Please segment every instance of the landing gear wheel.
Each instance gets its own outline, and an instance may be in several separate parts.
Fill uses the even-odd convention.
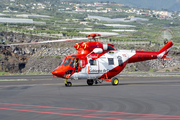
[[[112,84],[113,86],[117,86],[119,83],[119,82],[118,78],[113,78],[112,80]]]
[[[89,79],[88,78],[87,83],[89,86],[93,85],[94,81],[93,79]]]
[[[64,85],[67,87],[71,87],[72,85],[72,83],[70,82],[68,82]]]
[[[99,81],[95,80],[95,84],[98,84],[98,82]]]

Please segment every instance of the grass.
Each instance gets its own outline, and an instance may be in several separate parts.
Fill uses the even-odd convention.
[[[61,56],[57,56],[59,55],[55,56],[55,58],[60,59],[61,59]]]
[[[152,73],[153,72],[155,72],[155,69],[152,68],[148,71]]]
[[[0,75],[10,75],[10,73],[6,72],[0,72]]]

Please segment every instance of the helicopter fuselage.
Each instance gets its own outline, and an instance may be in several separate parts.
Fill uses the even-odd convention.
[[[58,77],[64,78],[67,79],[73,79],[77,80],[81,79],[94,80],[99,79],[108,81],[112,81],[110,79],[119,74],[125,67],[128,63],[131,63],[143,61],[155,59],[171,59],[167,57],[166,56],[170,50],[173,44],[172,41],[167,42],[167,43],[161,50],[157,52],[149,51],[145,51],[125,50],[121,50],[115,49],[113,45],[100,43],[101,42],[90,41],[90,42],[75,44],[74,48],[75,47],[78,51],[77,54],[71,55],[65,57],[60,66],[53,71],[52,74]]]

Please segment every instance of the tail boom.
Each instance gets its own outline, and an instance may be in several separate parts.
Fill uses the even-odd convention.
[[[128,63],[138,62],[143,61],[155,59],[170,59],[173,57],[168,57],[166,56],[169,52],[173,45],[173,42],[172,41],[168,41],[166,45],[161,49],[157,52],[149,51],[136,51],[135,55],[129,58]]]

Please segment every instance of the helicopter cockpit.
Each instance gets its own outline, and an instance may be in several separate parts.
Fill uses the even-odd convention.
[[[81,71],[84,66],[85,68],[85,62],[86,62],[84,58],[78,58],[77,56],[73,55],[65,57],[59,65],[59,67],[52,72],[53,74],[54,75],[59,77],[68,78],[74,73],[82,72]]]
[[[69,58],[64,58],[62,62],[61,61],[60,66],[69,66],[75,68],[77,70],[78,70],[79,62],[79,58],[76,58],[73,57]],[[76,72],[77,72],[77,71],[76,70]]]

